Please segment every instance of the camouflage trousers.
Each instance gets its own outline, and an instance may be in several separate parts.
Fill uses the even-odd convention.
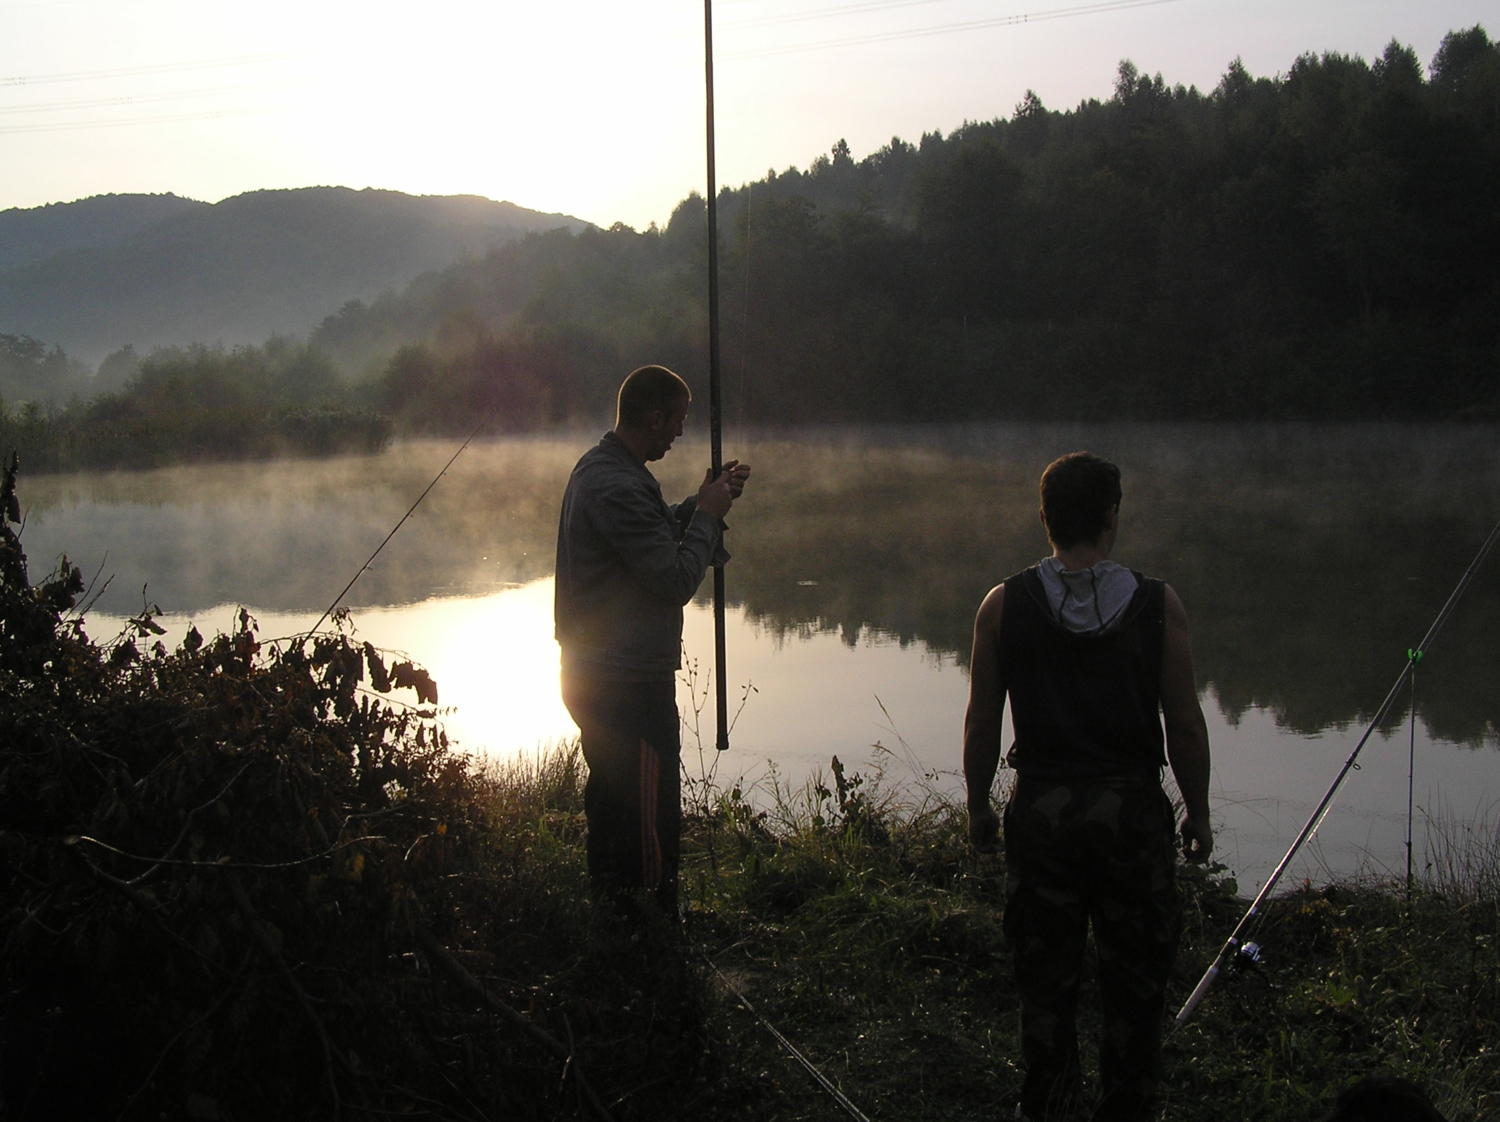
[[[1089,926],[1093,927],[1103,1024],[1099,1053],[1102,1095],[1092,1116],[1097,1122],[1155,1118],[1166,988],[1178,941],[1181,922],[1175,882],[1173,809],[1155,777],[1066,782],[1019,779],[1004,814],[1007,871],[1004,928],[1013,953],[1021,1007],[1022,1048],[1026,1071],[1021,1097],[1022,1114],[1039,1122],[1085,1117],[1076,1017]]]

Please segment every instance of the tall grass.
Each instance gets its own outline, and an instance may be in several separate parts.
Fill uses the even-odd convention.
[[[1008,1113],[1020,1083],[1017,1001],[1001,927],[1004,856],[975,855],[967,844],[964,808],[919,781],[901,782],[891,754],[879,751],[858,771],[838,761],[800,787],[785,786],[772,774],[756,788],[715,788],[688,819],[683,890],[693,906],[690,938],[783,1034],[814,1059],[871,1118],[961,1119]],[[1477,1121],[1500,1107],[1500,1020],[1495,1017],[1500,870],[1494,838],[1471,845],[1476,830],[1449,836],[1450,859],[1429,872],[1409,905],[1399,884],[1304,886],[1271,902],[1257,936],[1267,950],[1263,967],[1224,978],[1193,1022],[1169,1039],[1165,1119],[1320,1119],[1342,1086],[1373,1069],[1394,1070],[1428,1087],[1448,1119]],[[710,1022],[755,1091],[737,1117],[826,1118],[832,1107],[722,985]],[[1224,869],[1182,868],[1185,935],[1168,1001],[1174,1013],[1245,908]],[[1092,1074],[1099,1013],[1090,981],[1080,1017],[1087,1066]]]

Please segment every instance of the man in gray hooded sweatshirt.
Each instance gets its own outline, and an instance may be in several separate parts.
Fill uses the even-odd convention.
[[[556,565],[555,630],[561,648],[562,698],[579,727],[589,775],[585,787],[588,868],[596,885],[618,898],[642,889],[653,894],[664,910],[675,914],[680,831],[679,718],[675,700],[675,675],[680,666],[683,611],[711,565],[724,565],[723,518],[743,490],[750,467],[728,462],[718,476],[707,478],[695,496],[669,507],[647,464],[662,458],[682,431],[692,394],[679,376],[659,365],[634,370],[619,387],[616,426],[579,460],[569,480],[560,517]]]
[[[971,838],[981,848],[992,848],[1001,824],[989,799],[1001,753],[1001,720],[1008,696],[1015,738],[1005,759],[1018,774],[1004,819],[1006,875],[1005,931],[1014,956],[1025,1068],[1018,1116],[1038,1122],[1142,1122],[1155,1117],[1165,993],[1180,930],[1172,844],[1178,831],[1187,860],[1205,861],[1213,844],[1208,818],[1209,742],[1196,690],[1185,610],[1171,587],[1108,560],[1117,532],[1121,491],[1118,467],[1082,451],[1049,464],[1041,480],[1041,514],[1054,554],[989,592],[976,617],[964,751]],[[1103,1019],[1100,1059],[1101,1096],[1092,1114],[1084,1109],[1075,1016],[1088,928],[1093,927]],[[1187,812],[1177,832],[1160,781],[1160,768],[1169,761]]]

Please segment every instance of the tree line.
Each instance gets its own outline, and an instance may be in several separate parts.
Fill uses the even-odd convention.
[[[719,195],[725,402],[730,419],[761,423],[965,419],[1494,419],[1500,416],[1500,104],[1500,49],[1479,26],[1448,34],[1428,66],[1395,40],[1373,61],[1337,53],[1300,56],[1284,75],[1255,78],[1236,60],[1211,92],[1173,84],[1121,62],[1111,97],[1054,111],[1030,91],[1009,117],[891,143],[857,161],[842,140],[825,156]],[[622,372],[642,362],[666,362],[701,385],[706,367],[707,207],[696,193],[681,202],[664,226],[544,232],[420,277],[403,291],[348,304],[313,330],[304,346],[342,376],[327,381],[327,403],[381,412],[401,431],[452,431],[488,414],[505,430],[600,417]],[[132,381],[117,397],[136,401],[149,387]]]
[[[994,418],[1496,418],[1500,408],[1500,70],[1500,48],[1478,27],[1448,34],[1426,71],[1412,49],[1393,41],[1378,59],[1305,54],[1278,78],[1253,78],[1237,60],[1206,94],[1120,64],[1112,97],[1057,112],[1030,92],[1010,117],[890,144],[857,162],[843,141],[805,170],[775,174],[720,194],[725,388],[730,415],[756,421]],[[423,425],[491,406],[513,422],[558,420],[609,391],[622,369],[647,360],[704,370],[706,243],[703,199],[690,195],[662,227],[547,234],[422,279],[399,296],[348,306],[313,332],[314,343],[357,364],[398,352],[373,378],[382,406]]]
[[[161,349],[140,360],[129,347],[105,360],[94,379],[119,378],[121,387],[86,400],[76,395],[63,406],[44,407],[34,399],[13,410],[0,399],[0,449],[17,451],[29,470],[144,468],[178,461],[259,458],[285,454],[314,455],[378,450],[390,440],[394,429],[390,417],[358,404],[350,385],[326,354],[303,341],[274,337],[262,345],[228,349],[200,345]],[[57,350],[44,353],[37,363],[57,362]],[[21,336],[30,352],[41,345]]]

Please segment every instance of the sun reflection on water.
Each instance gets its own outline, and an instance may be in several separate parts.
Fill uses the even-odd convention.
[[[729,753],[720,758],[713,748],[712,612],[696,602],[685,612],[684,649],[689,670],[679,688],[685,766],[692,776],[714,764],[721,787],[738,782],[763,803],[772,780],[795,790],[837,755],[853,771],[884,767],[892,784],[961,800],[961,734],[969,677],[951,656],[865,628],[851,643],[840,630],[810,625],[795,637],[754,621],[739,607],[727,612],[731,714],[739,710]],[[355,637],[424,665],[438,683],[443,724],[460,749],[500,761],[575,738],[577,730],[560,699],[558,648],[552,636],[553,581],[551,577],[477,596],[433,598],[402,606],[361,608],[349,620]],[[1204,700],[1215,760],[1212,792],[1219,858],[1240,874],[1242,888],[1254,887],[1277,859],[1359,733],[1353,726],[1310,738],[1280,727],[1271,712],[1253,707],[1231,722],[1211,690]],[[1399,730],[1372,739],[1364,769],[1349,781],[1316,843],[1308,848],[1294,873],[1316,877],[1394,869],[1405,824],[1405,741]],[[1456,821],[1485,811],[1491,756],[1419,734],[1418,804]],[[203,612],[162,616],[167,646],[175,646],[191,624],[206,634],[233,629],[237,607],[222,605]],[[317,620],[313,613],[256,612],[262,641],[299,634]],[[88,616],[89,633],[105,639],[120,630],[122,617],[96,613]]]
[[[1089,430],[1031,425],[765,438],[746,452],[767,474],[735,522],[728,639],[731,713],[745,700],[726,756],[713,751],[711,612],[698,602],[686,610],[685,652],[697,689],[679,688],[686,770],[695,776],[712,765],[721,787],[739,781],[764,804],[772,780],[794,792],[835,757],[864,776],[883,766],[892,785],[959,799],[962,722],[968,684],[962,661],[977,601],[994,582],[1046,552],[1034,514],[1035,471],[1060,450],[1087,445],[1131,465],[1128,562],[1171,580],[1189,608],[1214,753],[1213,803],[1221,856],[1248,889],[1275,863],[1360,733],[1365,711],[1447,590],[1442,542],[1482,533],[1471,512],[1491,508],[1500,473],[1493,428],[1455,430],[1105,426]],[[182,611],[163,619],[173,646],[193,621],[206,634],[233,629],[235,596],[246,602],[266,640],[300,633],[452,452],[445,445],[404,443],[383,456],[33,479],[25,543],[37,574],[65,553],[108,580],[88,630],[107,638],[145,598]],[[355,635],[426,666],[438,682],[445,727],[461,749],[500,762],[576,736],[560,697],[550,574],[559,500],[571,465],[593,437],[497,441],[475,447],[353,589]],[[1423,677],[1415,795],[1423,819],[1493,822],[1494,689],[1500,614],[1494,585],[1479,582],[1443,637],[1441,672]],[[1404,865],[1406,753],[1399,731],[1374,738],[1303,864],[1313,877]],[[663,469],[667,495],[689,493],[706,450],[685,445]],[[1304,572],[1364,572],[1352,582],[1287,579]]]
[[[362,634],[380,647],[403,650],[428,668],[439,685],[446,729],[462,748],[508,755],[576,736],[577,730],[561,701],[559,685],[559,652],[553,637],[553,581],[546,579],[484,596],[433,600],[393,609],[364,609],[354,619]]]

